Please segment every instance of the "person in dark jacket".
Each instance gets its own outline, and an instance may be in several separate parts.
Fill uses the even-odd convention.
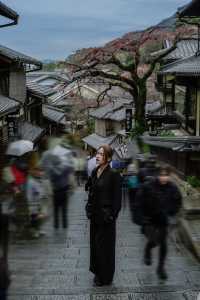
[[[151,251],[155,246],[159,246],[159,259],[157,271],[158,277],[161,279],[167,279],[167,274],[164,267],[165,262],[167,254],[167,238],[168,232],[169,218],[175,216],[179,211],[181,207],[182,201],[182,197],[177,187],[174,183],[170,181],[170,169],[167,165],[159,168],[158,176],[150,181],[145,182],[140,188],[136,196],[137,209],[139,209],[141,214],[140,219],[142,219],[142,223],[144,230],[144,232],[148,240],[145,248],[144,259],[145,264],[151,265]]]
[[[121,207],[122,190],[121,189],[121,175],[111,168],[109,164],[112,156],[112,148],[108,145],[103,145],[98,150],[96,155],[97,167],[93,171],[89,180],[89,194],[86,209],[87,216],[90,220],[90,271],[95,274],[94,281],[95,286],[110,285],[112,282],[115,270],[115,251],[116,229],[116,220]]]
[[[145,182],[146,181],[151,180],[155,177],[157,176],[158,170],[157,166],[156,165],[156,159],[155,155],[150,155],[146,161],[144,163],[142,167],[140,167],[138,174],[138,180],[141,184]]]

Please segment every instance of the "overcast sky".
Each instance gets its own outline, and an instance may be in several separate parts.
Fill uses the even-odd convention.
[[[0,34],[1,44],[35,57],[39,59],[64,59],[71,53],[76,50],[81,48],[93,46],[99,46],[128,32],[144,28],[148,26],[156,24],[175,13],[177,8],[189,2],[189,0],[94,0],[3,0],[1,1],[16,11],[20,16],[19,25],[0,29]]]

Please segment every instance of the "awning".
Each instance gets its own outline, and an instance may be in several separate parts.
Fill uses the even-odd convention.
[[[65,125],[66,125],[66,121],[65,112],[61,110],[55,108],[48,105],[43,105],[42,109],[43,115],[45,118],[49,120],[58,124]]]
[[[28,122],[22,122],[20,125],[20,133],[21,139],[32,141],[34,143],[36,143],[45,132],[45,129],[42,128],[38,126],[32,124]]]
[[[95,134],[92,134],[82,139],[84,142],[94,149],[96,149],[97,150],[101,145],[106,144],[110,145],[113,142],[117,135],[113,135],[108,137],[103,137],[98,135],[94,133]]]

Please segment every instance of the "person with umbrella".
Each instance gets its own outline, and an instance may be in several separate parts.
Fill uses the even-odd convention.
[[[49,178],[52,186],[53,194],[54,221],[54,229],[58,229],[60,225],[60,214],[62,218],[62,227],[67,229],[67,212],[68,194],[71,184],[71,177],[73,170],[71,151],[68,149],[66,149],[59,144],[52,149],[45,152],[41,160],[41,165]]]

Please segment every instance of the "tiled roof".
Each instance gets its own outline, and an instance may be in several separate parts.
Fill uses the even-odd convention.
[[[105,144],[109,144],[109,145],[113,142],[117,135],[113,135],[108,137],[103,137],[98,135],[94,133],[82,139],[83,141],[94,149],[98,149],[101,145]]]
[[[160,101],[154,101],[150,102],[147,102],[145,108],[145,110],[147,114],[149,113],[153,113],[159,111],[162,107],[162,103],[161,105]]]
[[[189,4],[178,10],[178,15],[181,17],[193,17],[200,16],[200,4],[199,0],[192,0]]]
[[[187,136],[175,137],[162,137],[156,136],[158,137],[147,136],[143,136],[142,138],[144,142],[145,143],[152,146],[170,149],[174,151],[184,152],[187,151],[199,151],[200,153],[200,137]]]
[[[200,56],[193,55],[191,57],[184,59],[178,61],[167,65],[160,69],[159,74],[173,74],[185,76],[199,76],[200,74]]]
[[[10,19],[14,21],[16,23],[17,23],[19,15],[13,10],[0,1],[0,15]]]
[[[48,101],[49,105],[56,107],[61,108],[61,107],[72,106],[72,102],[74,102],[74,99],[68,98],[70,99],[66,98],[68,99],[60,99],[54,102],[52,102],[48,97]]]
[[[198,46],[198,40],[194,38],[190,38],[192,39],[185,39],[178,42],[177,45],[176,49],[171,52],[163,58],[165,61],[168,60],[175,60],[187,58],[193,55],[197,52]]]
[[[90,113],[90,116],[99,119],[103,119],[120,120],[124,120],[125,118],[125,107],[126,103],[128,105],[132,103],[134,101],[125,99],[123,101],[122,98],[119,102],[119,100],[111,102],[104,106],[94,110]]]
[[[48,74],[44,75],[46,74],[42,75],[42,74],[35,77],[32,77],[31,81],[39,83],[44,81],[48,79],[53,79],[58,82],[63,83],[67,83],[69,80],[66,75],[65,77],[63,74],[63,76],[59,74],[56,74],[54,71],[52,74]],[[37,73],[39,74],[39,72]]]
[[[48,105],[43,105],[42,109],[43,113],[43,116],[51,121],[64,125],[66,125],[66,122],[65,115],[64,111],[57,109]]]
[[[27,81],[27,87],[30,92],[39,96],[46,97],[47,97],[55,93],[55,92],[56,91],[51,88],[46,86],[42,86],[37,83],[31,81]]]
[[[14,100],[9,98],[2,95],[0,95],[0,116],[1,116],[8,113],[13,112],[20,107],[20,103]]]
[[[29,140],[33,142],[36,142],[44,133],[45,131],[46,130],[38,126],[32,124],[28,122],[24,122],[20,124],[21,137],[22,139]]]
[[[0,56],[3,56],[12,60],[15,61],[24,62],[22,63],[30,64],[42,67],[42,63],[36,59],[26,55],[14,50],[1,45],[0,46]]]

